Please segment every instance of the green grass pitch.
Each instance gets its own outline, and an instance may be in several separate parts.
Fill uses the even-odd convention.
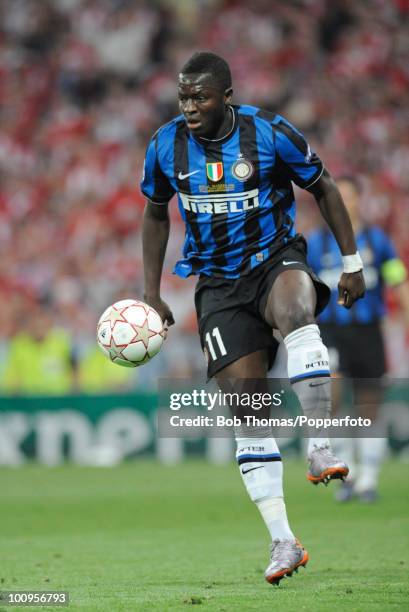
[[[293,529],[310,553],[310,561],[306,569],[272,587],[263,580],[263,572],[268,560],[269,537],[257,510],[248,498],[235,465],[213,466],[200,461],[190,461],[178,466],[166,467],[147,461],[137,461],[114,468],[86,468],[67,466],[56,468],[29,466],[18,469],[0,468],[0,590],[69,590],[71,599],[69,610],[134,611],[165,611],[198,609],[205,611],[356,611],[409,610],[408,554],[409,514],[409,465],[390,462],[382,470],[379,504],[367,506],[354,502],[347,505],[336,505],[332,497],[335,485],[314,487],[305,480],[305,463],[290,461],[285,462],[285,486],[288,515]],[[0,606],[1,611],[26,609]]]

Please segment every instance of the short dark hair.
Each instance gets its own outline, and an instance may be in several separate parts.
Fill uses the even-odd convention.
[[[342,182],[346,182],[350,184],[354,189],[354,190],[359,196],[362,192],[362,186],[360,181],[357,176],[346,174],[339,176],[336,178],[336,182],[338,183]]]
[[[232,78],[230,68],[227,62],[221,57],[213,53],[212,52],[201,52],[196,52],[184,65],[181,70],[181,74],[209,73],[222,89],[225,90],[232,86]]]

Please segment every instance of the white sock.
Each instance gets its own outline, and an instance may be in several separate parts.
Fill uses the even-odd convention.
[[[285,503],[283,497],[277,497],[273,498],[268,498],[256,503],[269,532],[272,540],[295,540],[295,537],[290,528],[287,516]]]
[[[328,350],[322,342],[319,329],[316,324],[310,324],[293,331],[284,338],[284,342],[287,349],[288,360],[287,365],[289,378],[305,415],[314,419],[329,417],[331,408],[331,387]],[[308,455],[315,449],[331,445],[324,429],[310,429],[308,449]]]
[[[377,489],[378,485],[379,470],[386,453],[387,442],[387,438],[357,438],[359,465],[359,476],[356,483],[356,490],[360,492],[368,490]]]
[[[280,452],[273,437],[256,439],[252,438],[236,438],[237,448],[236,456],[243,481],[250,497],[256,504],[270,534],[272,540],[296,540],[289,526],[284,501],[282,482],[282,475],[283,471]]]

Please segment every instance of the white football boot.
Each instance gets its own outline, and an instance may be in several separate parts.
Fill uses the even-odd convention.
[[[309,469],[307,475],[307,479],[311,482],[316,485],[322,482],[326,485],[333,479],[339,479],[344,480],[350,471],[347,464],[336,457],[330,447],[327,445],[320,448],[316,448],[310,453],[308,458],[309,464]]]
[[[265,579],[271,584],[278,585],[281,579],[285,577],[291,577],[294,571],[298,573],[298,568],[301,566],[305,567],[309,559],[308,553],[303,547],[298,540],[274,540],[271,547],[271,560],[265,572]]]

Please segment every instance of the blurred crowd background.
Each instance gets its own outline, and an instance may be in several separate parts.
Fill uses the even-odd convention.
[[[409,265],[409,121],[408,0],[252,0],[198,0],[1,0],[0,9],[0,392],[50,392],[125,390],[147,388],[160,376],[188,376],[205,370],[199,345],[192,297],[194,279],[183,281],[170,273],[183,241],[183,228],[173,201],[171,234],[162,295],[171,306],[177,322],[162,353],[143,369],[131,371],[111,365],[95,348],[95,329],[99,314],[116,299],[142,296],[141,224],[144,202],[138,187],[146,144],[155,129],[176,114],[176,79],[180,66],[199,48],[221,53],[230,63],[234,78],[235,102],[252,103],[283,114],[304,132],[333,175],[348,173],[359,176],[363,184],[362,211],[365,219],[380,224],[392,236],[402,259]],[[392,371],[409,352],[391,299],[389,338]],[[298,191],[298,229],[308,233],[319,220],[310,195]],[[47,377],[28,338],[47,338],[61,363],[50,358]],[[10,346],[24,332],[26,345],[21,341],[20,366],[12,373],[7,368]]]

